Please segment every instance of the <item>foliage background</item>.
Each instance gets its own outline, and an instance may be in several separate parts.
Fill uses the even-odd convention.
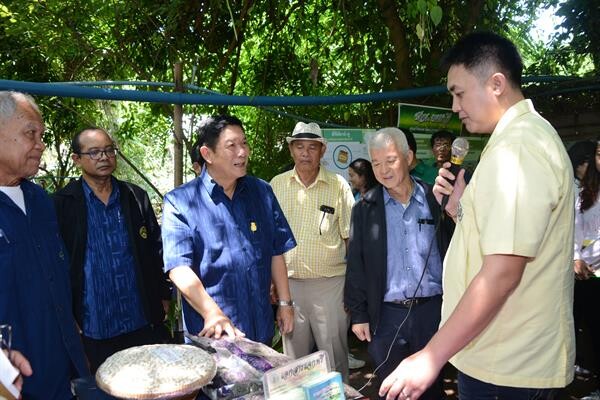
[[[461,35],[476,29],[493,30],[516,41],[527,64],[526,75],[548,74],[584,77],[596,84],[600,65],[600,33],[592,27],[600,18],[600,3],[594,0],[543,1],[539,0],[365,0],[261,0],[88,0],[82,3],[69,0],[3,0],[0,4],[0,75],[5,79],[45,82],[124,80],[135,81],[173,82],[173,63],[183,61],[185,83],[227,94],[250,95],[326,95],[367,93],[443,84],[444,72],[437,67],[441,56]],[[42,171],[50,190],[63,186],[68,176],[76,176],[69,155],[69,139],[75,132],[89,125],[106,127],[117,139],[124,154],[156,184],[163,193],[172,188],[172,106],[45,97],[39,99],[48,129],[44,139],[50,148]],[[186,106],[185,133],[189,147],[195,126],[204,114],[233,113],[244,121],[253,152],[249,173],[269,179],[290,161],[284,138],[297,120],[264,108],[199,106]],[[276,110],[320,122],[366,128],[395,124],[396,103],[384,103],[307,107],[281,107]],[[583,108],[598,109],[598,94],[587,91],[567,96],[551,94],[578,84],[532,85],[526,89],[544,113]],[[557,14],[565,18],[548,43],[532,38],[531,30],[537,14],[546,7],[557,7]],[[449,95],[415,99],[415,103],[450,106]],[[149,188],[133,171],[121,161],[118,175]],[[188,158],[187,178],[192,176]]]

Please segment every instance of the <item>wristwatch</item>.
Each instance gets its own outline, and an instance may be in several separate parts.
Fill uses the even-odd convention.
[[[295,305],[295,303],[291,300],[278,300],[276,304],[279,306],[283,306],[294,307]]]

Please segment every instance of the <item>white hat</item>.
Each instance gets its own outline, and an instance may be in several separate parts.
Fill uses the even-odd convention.
[[[311,122],[307,124],[303,122],[298,122],[293,130],[292,135],[286,138],[287,142],[290,143],[295,140],[308,140],[321,142],[322,144],[326,144],[326,140],[323,138],[322,134],[321,129],[317,123]]]

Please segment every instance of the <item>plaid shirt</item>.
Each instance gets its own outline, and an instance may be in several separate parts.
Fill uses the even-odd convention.
[[[354,199],[349,185],[344,178],[321,167],[317,178],[309,187],[305,187],[294,169],[274,177],[271,183],[276,196],[291,227],[298,246],[284,254],[290,278],[306,279],[339,276],[345,275],[346,267],[346,249],[344,241],[349,235],[351,210],[354,203]]]

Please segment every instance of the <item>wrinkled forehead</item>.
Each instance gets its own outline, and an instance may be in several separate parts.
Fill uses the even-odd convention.
[[[323,145],[323,143],[317,140],[303,139],[296,139],[289,142],[290,146],[295,147],[306,147],[321,148]]]
[[[224,143],[228,141],[241,140],[245,140],[246,136],[244,130],[240,126],[236,125],[227,125],[221,131],[218,138],[217,143]]]
[[[89,148],[94,148],[98,147],[101,148],[109,146],[114,145],[114,142],[110,135],[101,129],[90,129],[83,132],[80,136],[79,140],[82,150]]]
[[[16,127],[12,124],[17,124],[24,129],[44,132],[45,128],[41,115],[37,107],[35,107],[29,102],[24,99],[21,100],[17,100],[14,111],[10,116],[2,118],[0,116],[0,132],[4,132],[8,129],[4,129],[7,125],[11,124],[13,128]]]

